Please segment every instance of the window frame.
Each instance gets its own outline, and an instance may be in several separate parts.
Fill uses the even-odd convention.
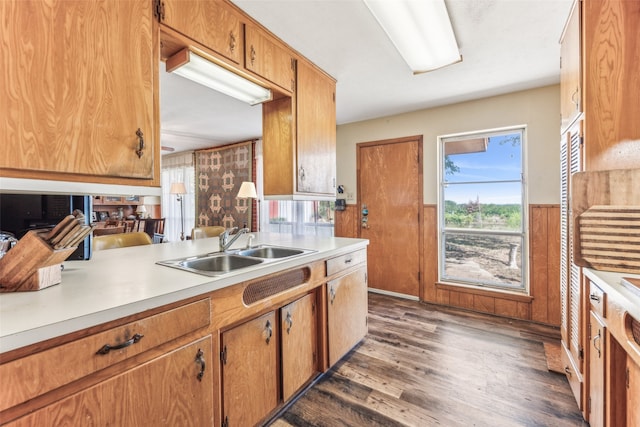
[[[438,185],[437,227],[438,233],[437,239],[438,245],[438,282],[461,287],[529,295],[530,290],[529,275],[529,242],[527,166],[527,148],[528,142],[526,125],[516,125],[512,126],[441,135],[437,137]],[[445,157],[445,142],[484,137],[493,137],[520,132],[521,138],[521,175],[520,183],[521,193],[521,231],[494,230],[486,230],[463,228],[445,227],[445,186],[452,185],[519,182],[518,180],[478,181],[460,181],[452,183],[446,181]],[[513,286],[492,284],[448,278],[445,273],[446,261],[445,238],[447,233],[459,233],[461,232],[475,235],[498,236],[520,236],[521,242],[521,286]]]

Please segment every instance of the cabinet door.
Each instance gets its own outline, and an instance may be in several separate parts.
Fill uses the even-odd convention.
[[[44,173],[55,172],[97,176],[154,179],[154,153],[156,135],[154,129],[154,89],[158,65],[157,48],[154,43],[152,11],[149,0],[111,1],[107,0],[85,1],[50,0],[46,1],[0,1],[3,47],[0,51],[0,112],[5,124],[0,131],[0,168],[18,171],[29,176],[40,176]],[[142,139],[145,143],[141,155],[137,154]]]
[[[297,73],[297,192],[335,195],[336,149],[336,117],[335,94],[335,81],[319,71],[305,61],[299,61]]]
[[[12,427],[43,426],[104,426],[108,425],[135,426],[179,425],[196,427],[213,425],[213,387],[211,367],[212,340],[210,336],[170,352],[90,388],[59,401],[8,424]]]
[[[317,373],[317,327],[315,305],[315,294],[309,294],[281,308],[282,366],[283,400],[286,401]]]
[[[278,395],[279,375],[277,367],[278,341],[278,330],[275,312],[271,312],[223,333],[222,338],[223,353],[222,362],[223,421],[230,426],[251,426],[256,424],[278,405]]]
[[[368,304],[367,297],[366,265],[346,275],[327,283],[328,313],[327,312],[328,328],[329,362],[331,367],[337,362],[365,336],[368,330],[367,321]]]
[[[628,375],[627,384],[627,427],[636,426],[640,426],[640,367],[629,357],[627,357],[627,377]]]
[[[561,83],[561,129],[563,133],[575,119],[581,110],[581,68],[580,61],[581,57],[580,52],[580,1],[575,1],[571,13],[567,22],[562,36],[561,43],[560,77]]]
[[[275,40],[258,28],[250,24],[245,24],[245,68],[274,83],[289,92],[295,91],[295,61],[289,49],[275,41]]]
[[[164,5],[164,13],[161,19],[161,23],[179,32],[197,42],[211,49],[236,63],[240,64],[242,51],[241,24],[238,14],[231,6],[221,1],[187,0],[161,0]]]
[[[589,403],[588,407],[589,411],[589,423],[591,427],[605,427],[605,395],[606,397],[605,382],[606,346],[605,340],[606,328],[595,313],[590,311],[589,334],[590,345],[589,352]]]

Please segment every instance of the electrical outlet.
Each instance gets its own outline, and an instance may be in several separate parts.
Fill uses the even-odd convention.
[[[352,192],[348,192],[347,195],[347,200],[353,200],[354,198],[354,194]]]

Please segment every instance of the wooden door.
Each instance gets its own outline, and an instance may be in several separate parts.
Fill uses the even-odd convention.
[[[0,1],[0,15],[4,24],[0,30],[3,47],[0,51],[0,115],[5,121],[0,131],[0,168],[35,175],[54,172],[94,176],[154,179],[155,138],[154,123],[158,62],[151,5],[148,0],[124,1],[71,1],[53,0],[48,2],[36,1]],[[140,157],[136,152],[140,146],[140,137],[145,141]]]
[[[283,401],[286,401],[308,381],[314,376],[317,371],[317,326],[315,306],[315,294],[309,294],[281,308],[282,368]]]
[[[590,427],[605,427],[605,397],[607,392],[605,389],[605,365],[607,362],[606,353],[605,332],[606,330],[599,317],[590,311],[589,336],[590,343],[589,354],[589,414],[588,418]]]
[[[368,211],[367,222],[360,225],[360,237],[369,239],[370,243],[368,249],[369,287],[392,292],[420,297],[421,245],[422,234],[419,216],[422,208],[422,136],[415,136],[406,138],[358,144],[358,197],[361,221],[364,206]]]
[[[352,272],[327,283],[327,289],[328,311],[327,315],[328,329],[329,363],[331,367],[337,362],[367,334],[368,328],[367,323],[368,307],[367,284],[367,270],[365,265]]]
[[[335,195],[336,159],[336,116],[335,93],[335,81],[321,72],[305,61],[299,60],[297,74],[297,149],[297,192]]]
[[[16,427],[45,426],[110,426],[159,426],[159,425],[200,427],[213,425],[213,386],[211,366],[212,358],[212,338],[208,336],[197,341],[177,349],[87,389],[45,407],[15,421],[7,426]]]
[[[218,1],[188,0],[162,0],[164,7],[164,16],[161,23],[166,25],[209,48],[240,65],[242,54],[241,23],[238,13],[229,5],[224,2]]]
[[[270,312],[266,314],[223,333],[222,338],[223,353],[222,364],[223,422],[227,422],[229,426],[251,426],[256,424],[278,405],[278,394],[279,376],[277,359],[279,338],[275,312]]]

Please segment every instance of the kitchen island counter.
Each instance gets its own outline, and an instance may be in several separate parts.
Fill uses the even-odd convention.
[[[210,277],[155,264],[160,261],[209,253],[218,250],[218,238],[141,246],[94,252],[91,261],[65,261],[62,276],[62,283],[39,291],[0,294],[0,354],[19,348],[138,313],[225,288],[236,284],[366,247],[368,240],[360,239],[254,233],[253,245],[265,244],[305,249],[315,251],[303,255],[260,264],[216,277]],[[231,248],[241,248],[246,245],[247,237],[242,235]]]

